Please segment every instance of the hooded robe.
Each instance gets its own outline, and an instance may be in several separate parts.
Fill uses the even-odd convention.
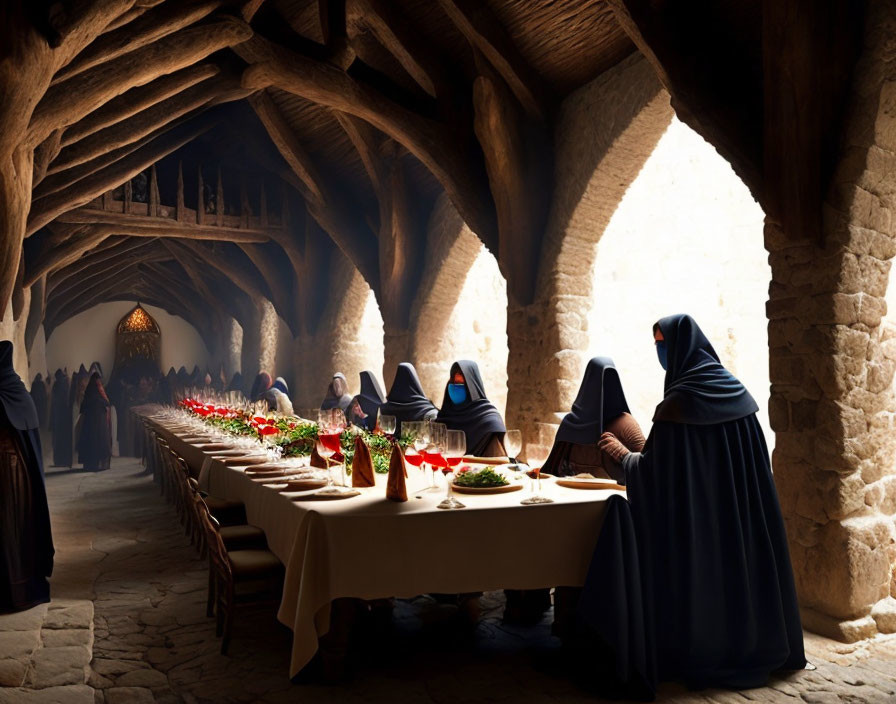
[[[352,400],[351,396],[347,391],[348,387],[346,377],[340,371],[334,374],[328,388],[325,398],[321,404],[320,410],[329,410],[337,408],[344,411],[348,407]]]
[[[658,321],[666,346],[664,398],[655,411],[654,423],[642,453],[620,453],[627,480],[627,501],[615,496],[610,502],[579,607],[580,620],[587,627],[607,669],[605,682],[613,679],[623,693],[644,695],[655,691],[657,680],[679,679],[694,687],[722,686],[740,689],[764,685],[773,670],[802,668],[805,664],[802,632],[787,541],[765,440],[756,416],[759,407],[741,383],[722,366],[714,349],[690,315],[675,315]]]
[[[450,384],[458,371],[463,375],[466,389],[466,398],[461,404],[456,404],[450,399],[447,383],[441,408],[435,421],[446,424],[448,429],[463,430],[466,436],[467,455],[494,457],[507,456],[502,443],[506,427],[499,412],[486,396],[482,379],[476,362],[468,360],[459,360],[452,365],[449,380]]]
[[[24,610],[50,600],[48,577],[52,574],[54,553],[48,505],[43,476],[42,455],[37,412],[32,399],[13,367],[13,346],[8,340],[0,343],[0,613]]]
[[[360,382],[361,388],[360,393],[353,398],[348,407],[346,414],[348,421],[358,427],[371,431],[376,428],[379,410],[386,399],[380,383],[372,371],[361,371],[360,376]]]
[[[51,393],[50,416],[50,430],[52,435],[53,457],[53,465],[59,467],[71,467],[73,462],[73,442],[70,407],[69,406],[70,386],[67,374],[58,368],[54,376],[54,381]]]
[[[618,373],[612,359],[605,357],[595,357],[588,362],[578,394],[570,412],[565,416],[558,429],[553,448],[543,467],[544,472],[560,476],[568,476],[586,472],[604,478],[611,478],[622,484],[626,483],[622,465],[598,448],[598,441],[605,431],[614,433],[631,452],[638,452],[643,448],[645,440],[638,424],[630,414]]]
[[[379,409],[380,414],[396,416],[396,436],[401,436],[401,422],[408,422],[434,419],[438,415],[438,410],[424,392],[419,378],[413,365],[405,362],[398,365],[394,379],[385,403]]]
[[[87,471],[101,471],[109,468],[112,448],[110,409],[111,405],[100,381],[98,373],[94,372],[90,378],[80,408],[82,419],[77,445],[79,460]]]
[[[34,379],[31,386],[30,394],[35,406],[38,415],[39,427],[43,428],[47,427],[48,421],[48,414],[49,398],[46,385],[43,380],[43,376],[39,372]]]

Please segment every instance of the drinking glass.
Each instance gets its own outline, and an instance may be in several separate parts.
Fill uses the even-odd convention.
[[[396,416],[380,414],[379,417],[379,426],[382,433],[387,436],[391,436],[395,433],[397,421]]]
[[[513,469],[518,469],[517,462],[517,457],[522,448],[522,441],[521,430],[507,430],[505,433],[503,444],[508,456],[509,462],[514,465]]]
[[[423,455],[424,463],[429,464],[431,471],[431,485],[420,493],[436,492],[440,491],[435,479],[437,471],[446,464],[442,455],[447,429],[446,424],[425,421],[428,432],[425,434],[428,441],[421,449]]]
[[[542,448],[531,444],[527,451],[527,457],[528,463],[535,476],[532,480],[532,495],[519,502],[524,505],[532,505],[553,503],[553,500],[542,495],[541,490],[541,477],[540,472],[547,458],[547,452]]]
[[[446,462],[446,467],[444,471],[446,483],[446,498],[437,505],[439,509],[456,509],[465,508],[465,505],[455,498],[452,491],[454,472],[466,451],[466,437],[464,432],[460,430],[447,430],[443,452]]]
[[[318,417],[318,436],[316,442],[316,448],[319,454],[325,461],[326,466],[327,486],[316,493],[327,495],[344,493],[349,490],[345,486],[345,468],[342,464],[342,484],[337,487],[333,481],[330,469],[330,460],[340,449],[341,434],[344,428],[344,418],[339,410],[337,414],[332,411],[339,409],[321,410]]]

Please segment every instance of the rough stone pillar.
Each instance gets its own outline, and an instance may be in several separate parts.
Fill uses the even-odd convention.
[[[784,236],[775,224],[767,221],[765,237],[773,275],[768,304],[771,390],[770,418],[776,437],[773,465],[787,527],[805,627],[830,636],[854,641],[877,632],[896,632],[896,478],[896,432],[893,381],[896,368],[896,329],[883,321],[890,260],[896,253],[893,215],[896,210],[896,46],[896,8],[889,2],[870,3],[865,45],[856,70],[842,156],[825,208],[823,247],[816,233],[805,233],[805,239]]]
[[[414,332],[410,329],[392,325],[384,321],[384,352],[383,377],[384,391],[388,393],[398,364],[411,360]]]
[[[8,302],[3,316],[0,320],[0,340],[10,340],[13,344],[13,363],[16,371],[29,389],[31,378],[28,354],[25,342],[25,335],[27,319],[27,312],[30,301],[30,289],[26,288],[23,292],[25,298],[23,310],[18,320],[14,319],[12,297]],[[46,373],[46,369],[36,369],[35,374],[39,372]]]
[[[241,354],[243,343],[243,329],[237,320],[231,317],[225,317],[224,328],[221,344],[221,362],[224,366],[229,378],[237,371],[241,371]]]
[[[304,332],[296,337],[294,344],[294,373],[296,382],[293,390],[293,405],[297,408],[318,408],[334,372],[340,371],[346,375],[350,392],[354,394],[359,390],[359,372],[369,369],[381,375],[383,366],[383,333],[382,320],[371,290],[357,270],[344,255],[340,253],[333,256],[324,307],[313,333]]]
[[[542,252],[542,257],[534,302],[526,304],[510,301],[507,318],[508,358],[507,426],[522,429],[525,447],[538,444],[544,453],[552,443],[559,419],[568,411],[578,389],[585,362],[597,351],[588,349],[587,320],[592,304],[592,282],[598,242],[627,188],[653,150],[673,116],[668,97],[645,58],[637,54],[567,97],[562,105],[554,135],[555,153],[555,189]]]

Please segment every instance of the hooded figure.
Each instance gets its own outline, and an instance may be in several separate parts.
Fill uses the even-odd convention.
[[[346,377],[341,372],[337,372],[333,377],[328,387],[327,393],[320,407],[321,410],[328,410],[336,408],[345,411],[353,399],[348,392],[348,387]]]
[[[90,377],[80,408],[82,419],[77,445],[79,461],[87,471],[101,471],[109,468],[112,448],[111,431],[110,403],[100,380],[98,372],[94,372]]]
[[[285,415],[294,415],[294,409],[291,401],[288,395],[288,387],[285,380],[281,377],[277,377],[273,384],[261,397],[268,402],[269,409]]]
[[[270,374],[264,371],[262,371],[257,374],[250,391],[249,400],[255,402],[261,400],[264,393],[271,388],[273,382]]]
[[[226,391],[238,391],[242,393],[242,388],[243,384],[242,377],[241,373],[238,371],[233,374],[229,383],[226,387]]]
[[[174,402],[174,393],[176,385],[177,374],[174,368],[170,367],[167,375],[161,378],[159,384],[159,399],[161,404],[172,405]]]
[[[94,361],[91,365],[88,371],[88,374],[93,374],[94,372],[98,373],[101,380],[103,377],[103,373],[101,365],[99,361]]]
[[[67,374],[58,368],[54,376],[54,381],[51,393],[50,416],[50,430],[52,434],[53,456],[53,465],[60,467],[72,467],[73,458],[71,414],[69,404],[70,386]]]
[[[360,377],[361,392],[353,398],[349,404],[346,414],[348,421],[358,427],[371,431],[376,428],[377,420],[380,407],[385,403],[386,398],[380,383],[372,371],[361,371]]]
[[[32,399],[13,367],[13,347],[11,342],[3,340],[0,344],[0,613],[25,610],[50,600],[48,578],[52,573],[54,552],[48,506],[44,483],[38,416]]]
[[[413,365],[407,362],[399,364],[385,403],[380,407],[379,412],[384,415],[391,415],[396,417],[396,437],[401,435],[401,422],[406,422],[435,419],[438,410],[424,392],[419,378]]]
[[[48,410],[49,398],[46,385],[43,379],[42,374],[38,373],[34,379],[31,386],[30,394],[35,406],[38,416],[40,429],[47,427],[48,419]]]
[[[622,463],[626,475],[628,500],[611,497],[579,606],[580,623],[585,624],[592,647],[586,661],[603,663],[607,671],[595,673],[595,681],[613,682],[625,693],[650,696],[659,680],[679,679],[694,687],[750,688],[764,685],[772,671],[804,668],[803,637],[787,541],[763,433],[756,417],[758,406],[741,382],[722,366],[714,349],[690,315],[676,315],[661,319],[654,328],[658,357],[666,371],[663,401],[658,405],[643,453],[631,453],[611,434],[604,434],[600,446]]]
[[[598,443],[603,432],[612,432],[631,452],[639,452],[643,448],[645,440],[638,424],[630,414],[618,373],[612,359],[605,357],[595,357],[588,362],[578,394],[570,412],[565,416],[558,429],[553,448],[543,468],[544,472],[560,476],[568,476],[583,473],[590,473],[597,477],[610,478],[621,484],[626,483],[622,465],[600,449]]]
[[[467,454],[486,457],[497,457],[506,456],[506,451],[503,446],[503,439],[506,428],[500,413],[487,398],[478,366],[473,360],[459,360],[452,365],[441,408],[437,416],[436,420],[447,425],[448,429],[464,430],[466,436]]]

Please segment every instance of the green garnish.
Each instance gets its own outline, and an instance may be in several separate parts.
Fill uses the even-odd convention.
[[[457,474],[455,478],[454,483],[459,486],[479,488],[486,488],[504,486],[509,484],[508,480],[500,474],[494,470],[490,465],[480,470],[471,470]]]

